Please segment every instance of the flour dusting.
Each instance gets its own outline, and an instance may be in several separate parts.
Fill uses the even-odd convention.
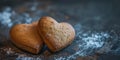
[[[28,23],[27,24],[32,22],[33,20],[30,16],[30,14],[26,13],[25,13],[20,14],[18,13],[11,9],[13,8],[10,7],[6,7],[5,10],[4,8],[2,12],[0,12],[0,24],[6,26],[8,28],[12,27],[14,24],[24,23]]]
[[[11,13],[11,9],[12,8],[8,7],[2,12],[0,12],[0,23],[3,25],[8,25],[6,26],[10,27],[14,24],[11,22],[12,11]]]
[[[16,59],[17,60],[42,60],[39,58],[31,57],[27,57],[23,55],[19,55]]]

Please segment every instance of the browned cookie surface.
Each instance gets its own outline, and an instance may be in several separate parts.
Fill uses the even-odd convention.
[[[47,17],[42,17],[39,22],[38,25],[39,31],[44,41],[47,45],[51,51],[55,52],[61,50],[61,49],[66,47],[67,46],[74,40],[75,34],[74,28],[69,24],[64,22],[60,23],[59,23],[52,18],[50,17],[45,16]]]
[[[37,22],[30,24],[19,24],[12,27],[10,31],[10,36],[13,43],[18,47],[22,49],[35,54],[39,53],[39,51],[41,48],[43,44],[43,42],[40,37],[37,30]]]

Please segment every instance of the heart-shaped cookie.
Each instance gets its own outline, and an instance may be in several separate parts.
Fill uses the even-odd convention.
[[[54,21],[56,20],[50,17],[42,17],[39,21],[38,26],[39,32],[45,43],[52,52],[55,52],[60,50],[64,48],[70,44],[74,39],[75,35],[75,31],[73,27],[69,24],[64,22],[60,23],[59,23],[56,21]]]
[[[35,22],[31,24],[18,24],[12,27],[10,31],[10,37],[13,43],[18,47],[24,50],[32,53],[35,54],[39,53],[39,52],[43,45],[43,41],[42,41],[40,36],[38,32],[37,26],[38,22]]]

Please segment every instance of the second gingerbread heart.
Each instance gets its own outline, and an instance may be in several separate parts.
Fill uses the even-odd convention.
[[[60,23],[59,23],[56,21],[54,21],[56,20],[50,17],[42,17],[39,21],[38,25],[39,33],[40,33],[42,38],[43,38],[43,40],[48,47],[52,52],[55,52],[60,50],[64,48],[70,44],[71,44],[71,43],[74,39],[75,35],[75,31],[73,27],[69,24],[64,22]]]

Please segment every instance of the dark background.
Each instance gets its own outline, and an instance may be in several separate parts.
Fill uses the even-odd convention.
[[[20,22],[23,23],[27,23],[25,22],[26,16],[24,18],[24,13],[26,13],[30,15],[30,16],[26,18],[31,18],[33,22],[34,21],[38,19],[43,16],[50,16],[54,18],[59,22],[64,22],[62,21],[68,22],[73,25],[77,33],[79,33],[81,30],[83,34],[89,31],[90,31],[90,34],[94,33],[103,32],[107,32],[111,37],[107,39],[106,40],[103,46],[99,49],[94,49],[91,51],[93,52],[87,55],[89,56],[81,57],[76,56],[76,59],[87,60],[94,59],[99,60],[120,60],[120,23],[120,1],[118,0],[24,0],[1,0],[0,3],[0,12],[2,13],[5,9],[7,7],[13,8],[8,11],[9,12],[14,11],[16,12],[15,16],[14,13],[11,18],[13,25],[14,25]],[[5,51],[2,49],[7,48],[13,48],[13,51],[15,47],[14,46],[10,41],[9,36],[9,29],[12,27],[8,27],[8,26],[1,23],[2,19],[0,22],[0,59],[1,60],[6,60],[11,59],[15,60],[18,55],[17,55],[14,53],[10,54],[12,55],[7,55],[6,53],[6,49]],[[69,48],[71,48],[76,47],[74,46],[78,44],[74,41],[72,46],[66,48],[66,49],[61,51],[57,53],[54,54],[59,56],[57,57],[60,57],[64,52],[68,53],[68,55],[70,55],[75,52]],[[54,58],[54,56],[52,56],[47,59],[46,55],[43,55],[46,53],[41,53],[43,54],[40,54],[40,58],[47,60],[50,58]],[[36,9],[30,10],[31,6],[34,6],[37,1],[37,5],[38,4]],[[34,58],[39,57],[39,56],[33,55],[29,53],[27,53],[27,56],[36,57]],[[78,29],[81,27],[75,27],[78,24],[82,25],[81,29]],[[102,49],[103,49],[103,51],[97,52],[95,51]],[[79,40],[78,36],[76,36],[75,40]],[[19,53],[23,54],[25,53],[18,52],[18,51],[15,53]],[[44,49],[46,50],[48,48],[44,48],[43,51]],[[110,46],[105,46],[108,44]],[[108,50],[106,49],[104,48],[108,48]],[[70,59],[73,60],[75,59]],[[16,50],[18,50],[17,48]],[[89,50],[88,52],[90,52]],[[60,53],[61,55],[59,55]],[[97,59],[96,58],[97,55]],[[89,38],[89,35],[88,36]],[[11,43],[8,43],[9,42]]]

